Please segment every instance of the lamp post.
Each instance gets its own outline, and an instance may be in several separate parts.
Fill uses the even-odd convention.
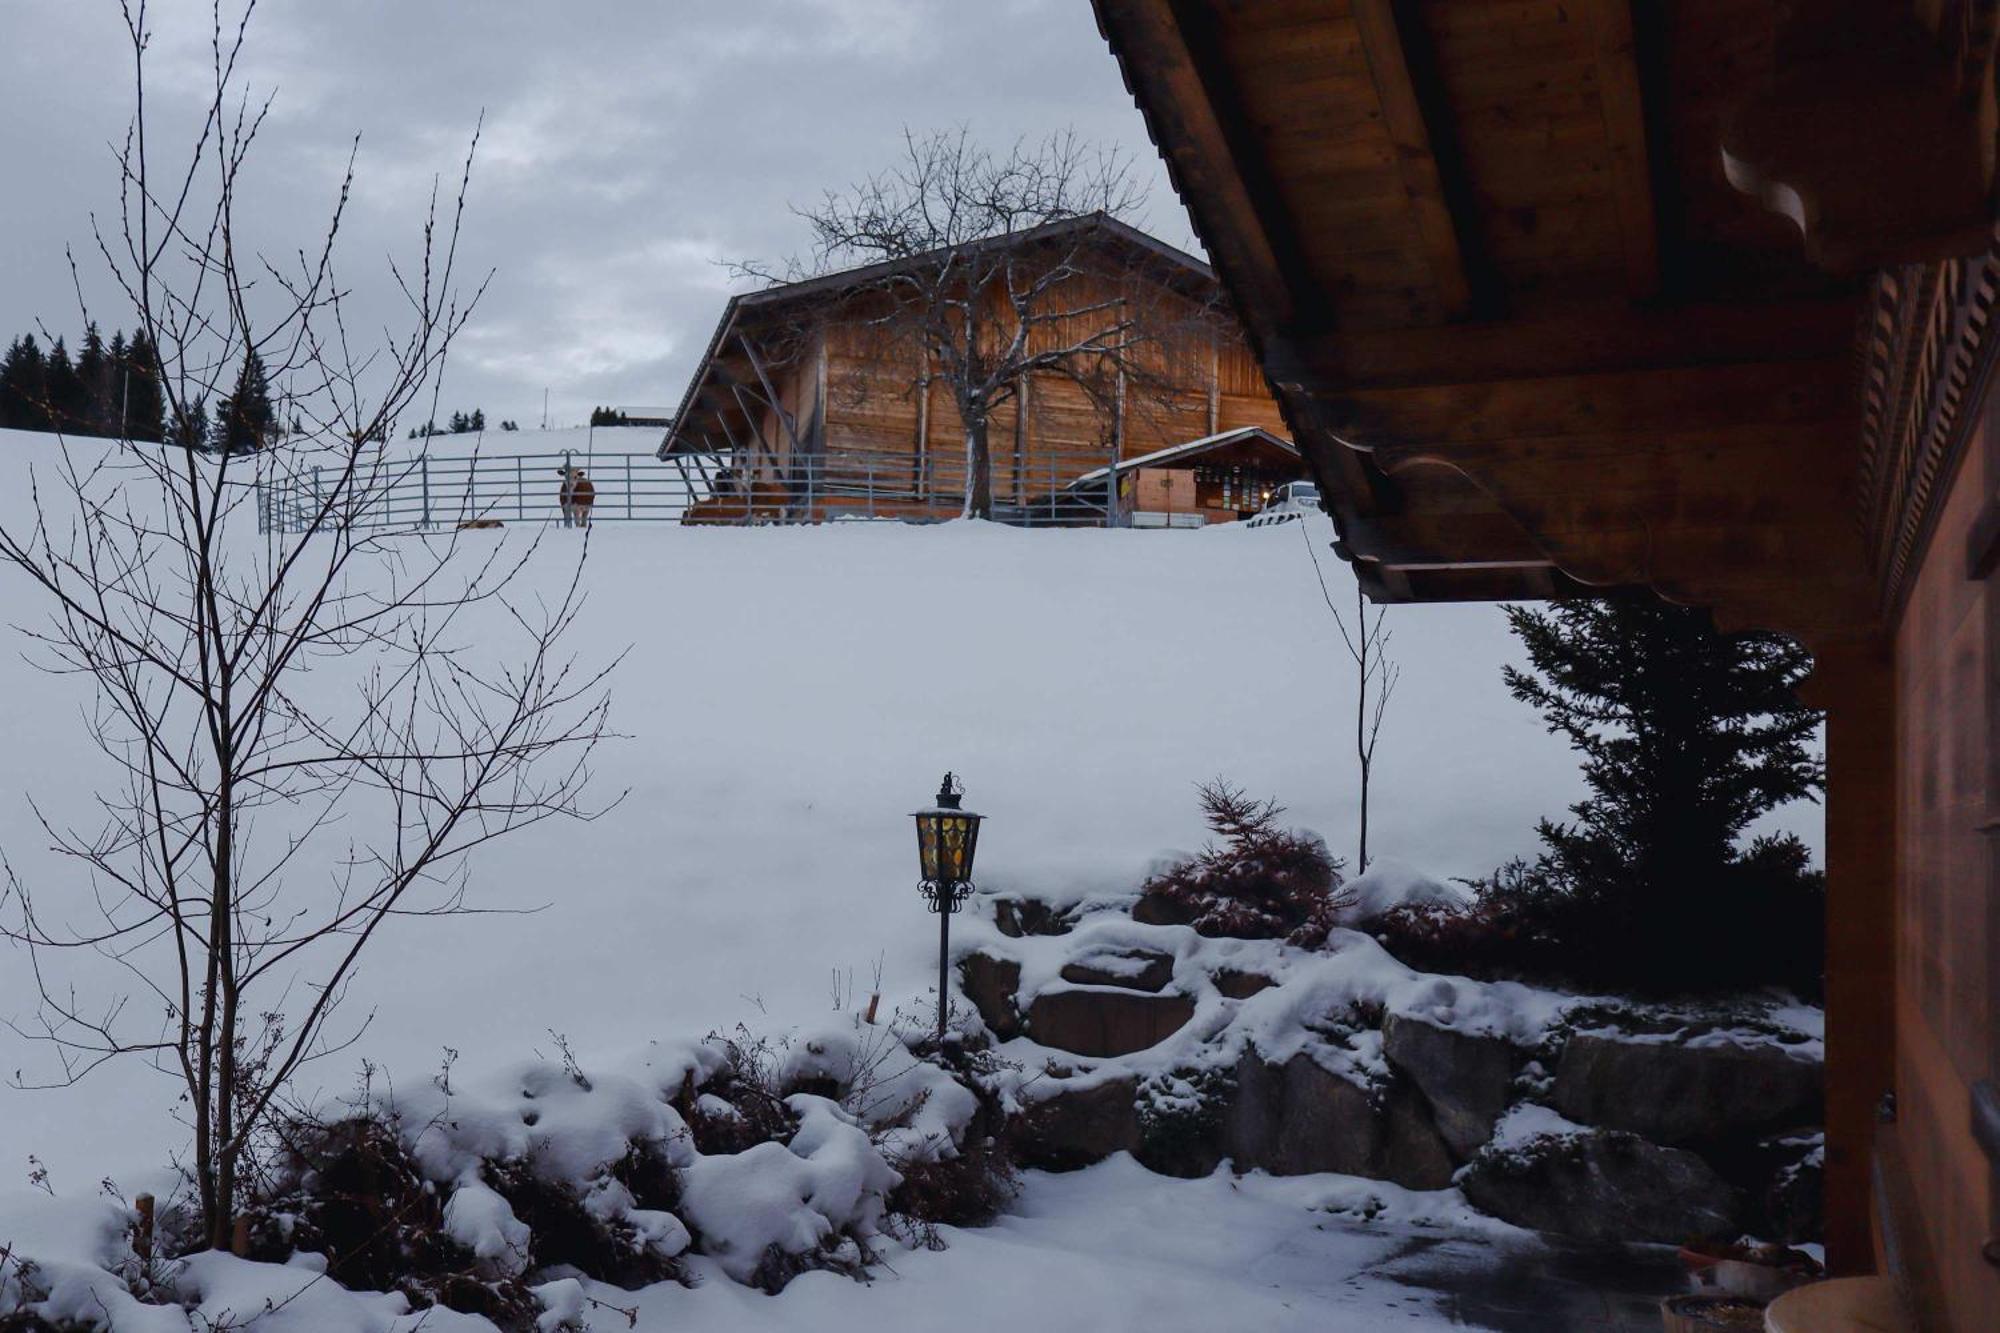
[[[922,877],[920,889],[930,911],[938,915],[940,923],[939,950],[938,1025],[939,1050],[942,1055],[947,1025],[949,962],[949,916],[958,911],[972,890],[971,875],[978,834],[983,816],[962,809],[963,785],[949,771],[944,777],[932,807],[914,812]]]

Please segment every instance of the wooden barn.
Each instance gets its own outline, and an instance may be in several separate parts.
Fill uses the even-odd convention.
[[[1828,731],[1827,1253],[1837,1271],[1892,1273],[1925,1327],[1989,1330],[2000,1316],[2000,1100],[2000,406],[1990,377],[1997,351],[1995,0],[1489,0],[1095,0],[1098,17],[1370,592],[1381,601],[1517,598],[1633,586],[1713,609],[1722,626],[1785,631],[1811,647]]]
[[[1127,525],[1184,500],[1179,514],[1234,519],[1246,506],[1236,502],[1273,475],[1303,475],[1277,405],[1207,264],[1109,217],[1097,213],[981,241],[1033,267],[1043,254],[1069,274],[1047,289],[1054,314],[1028,331],[1033,338],[1057,337],[1067,311],[1131,311],[1124,360],[1086,358],[1022,376],[987,426],[995,519],[1023,523]],[[967,487],[967,431],[946,376],[909,340],[882,334],[884,291],[892,291],[897,265],[888,262],[774,286],[731,298],[658,451],[668,464],[699,457],[723,460],[712,494],[689,509],[688,523],[816,522],[842,518],[942,519],[962,511]],[[1117,468],[1122,486],[1078,485],[1080,477]],[[981,299],[1003,306],[1006,293],[989,290]],[[1143,456],[1155,456],[1144,470],[1122,466]]]

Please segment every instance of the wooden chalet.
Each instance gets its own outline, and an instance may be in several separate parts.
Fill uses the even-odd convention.
[[[965,494],[965,430],[948,388],[907,342],[879,335],[875,293],[896,264],[877,264],[735,296],[729,301],[658,451],[668,464],[698,456],[723,460],[715,490],[687,512],[690,523],[765,521],[815,522],[844,517],[939,519],[959,514]],[[1094,304],[1108,284],[1121,287],[1118,298],[1151,310],[1160,331],[1148,356],[1157,369],[1143,392],[1120,383],[1094,395],[1069,375],[1041,372],[994,412],[989,429],[996,518],[1026,523],[1143,523],[1159,504],[1184,500],[1182,511],[1220,520],[1246,511],[1237,500],[1274,474],[1302,474],[1272,394],[1232,317],[1218,307],[1218,286],[1208,264],[1100,213],[983,241],[1021,249],[1088,246],[1102,260],[1075,281],[1093,284],[1077,304]],[[1157,454],[1157,466],[1121,469],[1122,488],[1076,486],[1083,474]],[[1280,447],[1245,443],[1248,430]],[[1198,469],[1204,496],[1194,494]]]
[[[2000,1101],[2000,567],[2000,407],[1991,385],[2000,266],[1995,217],[1995,0],[1094,0],[1099,19],[1369,591],[1381,601],[1515,598],[1634,585],[1713,610],[1722,626],[1786,631],[1818,655],[1811,697],[1828,714],[1828,1254],[1836,1270],[1894,1272],[1927,1326],[1971,1330],[2000,1322]]]

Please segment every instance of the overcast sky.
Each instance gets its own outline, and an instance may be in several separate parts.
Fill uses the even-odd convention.
[[[1084,0],[262,0],[250,31],[249,82],[277,99],[241,205],[266,243],[310,244],[323,221],[350,137],[361,135],[359,177],[345,251],[350,282],[380,287],[387,254],[408,254],[433,174],[454,175],[478,116],[486,115],[468,222],[473,263],[497,275],[449,370],[443,403],[537,424],[547,388],[553,425],[581,421],[593,404],[673,404],[734,283],[719,261],[779,257],[804,248],[805,228],[787,209],[890,164],[904,131],[964,125],[995,146],[1072,127],[1092,140],[1128,149],[1150,193],[1141,224],[1180,246],[1193,244],[1185,218]],[[76,245],[88,300],[107,331],[124,320],[88,251],[90,215],[116,210],[114,150],[132,111],[130,67],[116,0],[0,0],[0,340],[36,324],[74,336],[80,317],[62,251]],[[206,76],[207,0],[154,0],[149,85],[160,126],[179,126]]]

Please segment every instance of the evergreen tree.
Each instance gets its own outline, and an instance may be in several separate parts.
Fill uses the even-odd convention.
[[[518,423],[512,420],[503,420],[500,425],[500,429],[504,432],[514,432],[519,430]]]
[[[129,440],[158,443],[168,439],[167,412],[158,353],[151,339],[143,329],[136,332],[127,346],[113,391],[120,406],[120,436]]]
[[[129,352],[122,330],[116,330],[107,349],[105,379],[105,417],[108,434],[126,439],[125,418],[125,394]]]
[[[468,418],[468,429],[473,432],[483,432],[485,428],[485,420],[482,408],[475,408]]]
[[[212,445],[220,452],[228,454],[250,453],[263,449],[273,437],[274,418],[266,373],[260,358],[254,350],[248,350],[232,392],[217,403]]]
[[[1821,877],[1808,869],[1806,848],[1789,834],[1740,846],[1742,833],[1760,814],[1824,790],[1824,763],[1810,748],[1820,718],[1795,697],[1812,661],[1802,647],[1775,635],[1718,635],[1707,613],[1644,596],[1560,602],[1548,610],[1509,607],[1507,617],[1526,650],[1531,670],[1504,669],[1506,686],[1581,753],[1590,796],[1571,807],[1572,822],[1540,821],[1544,851],[1531,876],[1570,919],[1560,931],[1578,962],[1637,985],[1694,988],[1782,980],[1810,990],[1819,966]]]
[[[183,408],[166,432],[166,439],[180,447],[205,451],[211,447],[211,426],[204,396],[197,396]]]
[[[4,361],[0,363],[0,428],[30,431],[46,431],[49,427],[47,410],[45,358],[32,334],[22,336],[11,346]]]
[[[45,387],[49,430],[72,431],[78,429],[86,413],[85,388],[62,338],[58,335],[47,357]]]
[[[74,425],[82,433],[93,436],[107,436],[116,433],[110,404],[111,363],[95,322],[87,325],[84,340],[76,361],[76,370],[82,389],[80,414]]]

